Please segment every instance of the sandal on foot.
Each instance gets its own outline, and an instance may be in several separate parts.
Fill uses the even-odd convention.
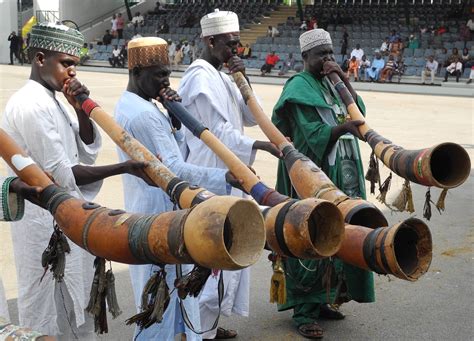
[[[237,332],[234,330],[229,329],[225,329],[221,327],[218,327],[217,330],[216,334],[215,339],[229,339],[234,338],[237,336]]]
[[[306,338],[311,339],[319,339],[323,338],[323,330],[320,325],[316,322],[312,322],[314,323],[303,324],[299,326],[298,325],[298,330],[299,334]]]
[[[320,312],[319,317],[322,318],[334,320],[341,320],[345,318],[345,315],[341,312],[339,310],[337,305],[326,304],[322,304],[320,307]]]

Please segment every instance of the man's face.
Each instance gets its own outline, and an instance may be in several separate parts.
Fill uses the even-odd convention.
[[[431,55],[429,58],[430,63],[431,62],[435,61],[434,60],[434,59]]]
[[[233,56],[233,51],[236,50],[240,41],[240,32],[234,32],[232,33],[228,33],[214,36],[213,43],[213,47],[211,47],[211,53],[213,57],[217,58],[220,62],[225,63]]]
[[[326,44],[324,45],[317,46],[306,52],[303,57],[307,65],[307,71],[314,75],[316,78],[321,79],[324,77],[321,73],[323,69],[323,64],[327,61],[334,61],[333,48],[332,44]]]
[[[360,45],[358,43],[356,46],[356,49],[360,49]]]
[[[63,53],[53,52],[42,53],[44,52],[38,52],[35,57],[35,62],[39,69],[41,79],[47,83],[52,90],[60,91],[66,81],[75,77],[76,75],[76,66],[79,62],[80,58]]]
[[[167,65],[160,65],[142,68],[140,72],[136,77],[137,85],[142,92],[148,97],[151,98],[156,99],[159,95],[160,90],[170,86],[169,77],[170,71]]]

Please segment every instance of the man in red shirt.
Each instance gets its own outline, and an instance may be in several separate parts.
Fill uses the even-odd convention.
[[[265,64],[261,67],[261,76],[265,76],[266,73],[270,73],[273,67],[277,64],[280,59],[278,55],[276,55],[275,51],[273,51],[267,55],[265,60]]]

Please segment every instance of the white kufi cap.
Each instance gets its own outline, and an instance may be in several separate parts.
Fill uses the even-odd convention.
[[[322,29],[317,28],[312,30],[307,31],[302,34],[299,39],[301,52],[302,53],[311,49],[317,46],[330,44],[332,46],[332,41],[329,33]]]
[[[234,12],[228,11],[220,11],[216,8],[215,11],[204,16],[200,21],[202,32],[202,36],[204,37],[208,36],[234,32],[240,32],[238,17]]]

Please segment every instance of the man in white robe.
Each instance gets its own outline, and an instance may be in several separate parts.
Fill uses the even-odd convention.
[[[241,59],[234,55],[240,40],[238,16],[232,12],[217,10],[201,18],[201,24],[204,47],[201,57],[193,62],[186,71],[180,83],[178,91],[182,98],[182,103],[191,114],[201,122],[247,165],[252,165],[255,159],[256,149],[268,151],[278,157],[280,153],[272,143],[263,141],[257,141],[243,134],[243,127],[256,125],[253,115],[245,103],[237,87],[224,72],[219,71],[224,63],[228,63],[230,72],[242,72],[245,76],[245,67]],[[221,307],[221,313],[228,317],[233,313],[243,316],[249,316],[249,300],[250,268],[237,271],[223,271],[224,289],[224,295]],[[187,162],[200,166],[226,168],[222,160],[198,138],[193,135],[189,130],[185,128]],[[219,276],[211,276],[208,280],[200,297],[201,326],[203,330],[210,330],[219,314],[218,293],[218,284]],[[216,338],[228,338],[237,336],[236,331],[219,328],[215,328],[203,334],[203,338],[209,339]],[[245,195],[239,190],[233,189],[231,194],[239,196]]]
[[[97,129],[82,109],[75,96],[89,93],[86,87],[77,80],[75,68],[79,61],[79,52],[84,40],[81,33],[64,25],[48,24],[37,24],[32,29],[29,53],[33,64],[29,81],[8,100],[3,116],[2,127],[31,158],[44,170],[50,173],[57,184],[66,189],[73,195],[91,201],[99,191],[102,179],[125,172],[139,174],[144,166],[125,163],[110,166],[92,167],[101,145],[101,138]],[[41,264],[42,253],[48,245],[53,229],[53,218],[48,211],[27,202],[23,221],[12,223],[11,229],[18,281],[18,307],[20,324],[56,337],[60,340],[95,340],[93,319],[85,313],[93,276],[93,256],[69,241],[71,251],[67,255],[63,281],[59,282],[53,280],[51,272],[44,270]],[[76,116],[70,115],[66,106],[57,99],[56,91],[61,91],[76,111]]]
[[[160,91],[164,90],[168,99],[179,100],[178,94],[169,88],[169,69],[166,40],[155,37],[148,37],[129,41],[129,82],[126,90],[115,107],[115,118],[118,123],[152,153],[160,157],[164,165],[181,179],[195,185],[199,185],[216,194],[222,195],[230,193],[230,188],[226,181],[227,170],[205,167],[199,167],[185,162],[181,154],[179,144],[183,139],[180,123],[166,113],[159,109],[153,100],[158,98]],[[140,180],[126,175],[123,178],[124,187],[125,209],[134,212],[156,214],[176,209],[168,196],[162,189],[149,186]],[[177,334],[186,333],[186,341],[201,340],[201,336],[193,332],[185,323],[180,310],[177,289],[171,293],[170,302],[163,316],[163,321],[142,330],[137,329],[135,334],[136,340],[173,340]],[[140,311],[141,297],[144,286],[153,273],[161,269],[157,265],[129,265],[137,311]],[[182,301],[190,321],[196,331],[201,330],[197,297],[188,297]],[[170,291],[174,286],[174,282],[177,276],[175,265],[166,265],[167,281]],[[187,273],[194,267],[191,265],[182,265],[183,274]],[[118,149],[120,161],[129,158],[122,150]]]

